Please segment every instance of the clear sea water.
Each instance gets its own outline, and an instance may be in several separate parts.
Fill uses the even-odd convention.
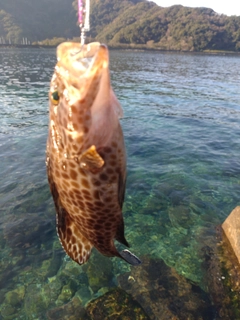
[[[111,68],[112,84],[124,110],[124,117],[121,121],[125,138],[128,157],[128,174],[124,214],[127,238],[131,245],[131,250],[139,256],[147,256],[151,259],[162,258],[167,265],[174,268],[180,274],[203,287],[202,252],[203,245],[209,245],[215,236],[215,229],[240,202],[240,151],[239,147],[240,99],[240,56],[229,56],[127,51],[111,51]],[[94,252],[90,264],[95,275],[100,264],[107,274],[102,281],[101,276],[93,281],[87,267],[83,268],[68,259],[59,244],[55,229],[55,212],[47,181],[45,166],[45,148],[48,126],[48,93],[49,83],[56,60],[54,49],[0,49],[0,178],[0,319],[46,319],[43,315],[56,305],[60,306],[70,301],[78,291],[84,303],[117,285],[117,276],[129,270],[128,265],[120,260],[105,258]],[[82,281],[82,289],[72,286],[63,298],[63,286],[74,280],[74,271]],[[9,292],[17,293],[18,300],[9,305]],[[38,301],[37,306],[31,299]]]

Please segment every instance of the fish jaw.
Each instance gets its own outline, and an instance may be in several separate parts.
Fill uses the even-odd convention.
[[[99,84],[103,71],[108,69],[109,60],[107,47],[97,42],[96,42],[83,46],[77,43],[66,42],[59,45],[57,49],[57,58],[58,62],[55,68],[55,72],[62,83],[65,89],[63,93],[64,96],[69,105],[72,105],[87,98],[88,102],[85,106],[91,107],[92,103],[96,96]],[[108,78],[108,86],[110,86],[110,82]]]

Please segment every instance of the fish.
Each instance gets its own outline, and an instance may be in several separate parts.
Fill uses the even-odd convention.
[[[81,265],[88,261],[93,247],[106,257],[118,257],[133,265],[139,265],[142,261],[127,249],[118,251],[115,245],[115,240],[127,247],[129,246],[124,234],[124,223],[122,209],[124,200],[126,180],[126,154],[123,133],[119,119],[123,116],[122,108],[111,86],[109,66],[109,54],[107,46],[98,42],[89,43],[83,46],[79,43],[69,42],[64,42],[57,47],[57,61],[50,84],[49,97],[49,126],[46,151],[46,163],[48,180],[56,211],[56,228],[61,243],[68,256],[76,262]]]

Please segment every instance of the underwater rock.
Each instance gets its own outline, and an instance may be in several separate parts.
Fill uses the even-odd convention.
[[[232,249],[236,256],[238,260],[238,261],[240,265],[240,205],[233,210],[227,218],[222,225],[222,227],[227,238],[232,248]]]
[[[72,297],[74,293],[74,290],[72,284],[71,286],[71,282],[69,283],[68,284],[63,286],[60,294],[56,302],[57,305],[61,305],[69,301]]]
[[[85,313],[85,311],[82,305],[81,306],[81,302],[77,297],[73,297],[73,299],[68,303],[60,307],[55,308],[47,312],[47,319],[50,320],[54,320],[58,319],[65,320],[80,320],[81,318]],[[86,318],[84,317],[84,319],[88,319]]]
[[[26,292],[24,302],[24,312],[28,320],[42,319],[41,316],[45,314],[51,302],[51,294],[50,290],[48,290],[40,285],[36,284],[33,284],[28,286]]]
[[[4,237],[7,245],[14,251],[24,250],[28,249],[32,247],[40,247],[42,243],[46,243],[47,239],[51,238],[55,233],[55,228],[53,223],[53,219],[48,219],[45,217],[38,214],[23,214],[25,215],[11,217],[11,221],[6,222],[3,231]]]
[[[144,311],[140,305],[127,293],[123,290],[119,288],[116,288],[106,293],[102,296],[94,300],[89,303],[86,309],[86,316],[81,319],[98,320],[120,320],[124,319],[139,320],[149,320],[149,318]]]
[[[63,265],[58,274],[58,277],[59,275],[61,279],[66,280],[70,278],[75,281],[78,285],[84,283],[84,284],[88,284],[88,279],[86,274],[85,273],[79,265],[74,262],[76,261],[70,260],[66,262],[65,260],[63,263]]]
[[[56,303],[56,301],[60,294],[62,290],[63,284],[59,278],[59,277],[48,278],[48,284],[45,284],[45,286],[48,286],[50,292],[49,299],[50,299],[52,303]]]
[[[23,286],[19,286],[19,287],[14,290],[10,291],[9,291],[5,294],[5,298],[4,301],[2,305],[0,305],[0,315],[1,313],[0,319],[16,319],[17,318],[17,314],[22,306],[25,293],[25,287]],[[1,302],[1,298],[0,300]]]
[[[218,320],[222,319],[227,320],[240,320],[240,302],[239,298],[240,294],[240,267],[235,254],[232,249],[232,248],[221,227],[220,227],[215,230],[217,230],[215,243],[211,243],[211,245],[206,246],[202,249],[204,253],[204,259],[203,268],[206,273],[205,281],[212,301],[216,309],[216,315],[214,319]]]
[[[131,267],[131,272],[119,276],[118,279],[121,289],[122,287],[128,293],[132,295],[135,300],[140,304],[151,319],[157,320],[161,319],[162,320],[213,320],[213,310],[208,295],[199,287],[178,274],[174,269],[167,266],[162,259],[154,260],[144,257],[142,259],[142,264],[136,268]]]
[[[22,302],[24,298],[25,292],[25,287],[23,286],[19,286],[18,288],[12,291],[7,292],[5,296],[5,303],[12,306],[17,306],[21,305]]]
[[[0,319],[4,319],[5,320],[5,319],[12,320],[16,319],[16,313],[17,309],[12,306],[7,304],[4,304],[1,306]]]
[[[43,260],[41,264],[41,267],[37,269],[37,273],[39,277],[40,276],[45,279],[56,275],[61,265],[62,261],[62,250],[61,249],[57,250],[46,250],[45,252],[45,256],[49,256],[49,259],[44,259],[44,254],[39,255],[41,256]]]
[[[99,290],[103,287],[112,287],[113,285],[113,280],[114,276],[112,272],[113,268],[112,262],[109,258],[105,257],[98,253],[99,252],[94,251],[92,254],[91,258],[86,265],[83,265],[82,270],[87,273],[86,274],[88,278],[88,281],[89,285],[93,291],[93,292],[97,292]]]
[[[88,286],[81,285],[79,289],[76,293],[75,296],[77,296],[81,301],[83,305],[87,304],[92,298],[92,294]]]

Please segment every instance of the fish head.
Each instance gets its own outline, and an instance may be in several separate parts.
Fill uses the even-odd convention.
[[[57,62],[50,86],[49,101],[50,99],[50,118],[54,127],[57,128],[56,141],[57,145],[61,137],[65,145],[68,143],[66,137],[71,137],[70,144],[73,140],[84,143],[88,140],[88,145],[82,146],[82,151],[90,146],[93,139],[95,147],[103,145],[110,139],[111,133],[118,124],[118,119],[122,114],[122,109],[111,87],[109,69],[109,54],[106,46],[97,42],[95,42],[82,46],[78,43],[66,42],[59,45],[57,49]]]

